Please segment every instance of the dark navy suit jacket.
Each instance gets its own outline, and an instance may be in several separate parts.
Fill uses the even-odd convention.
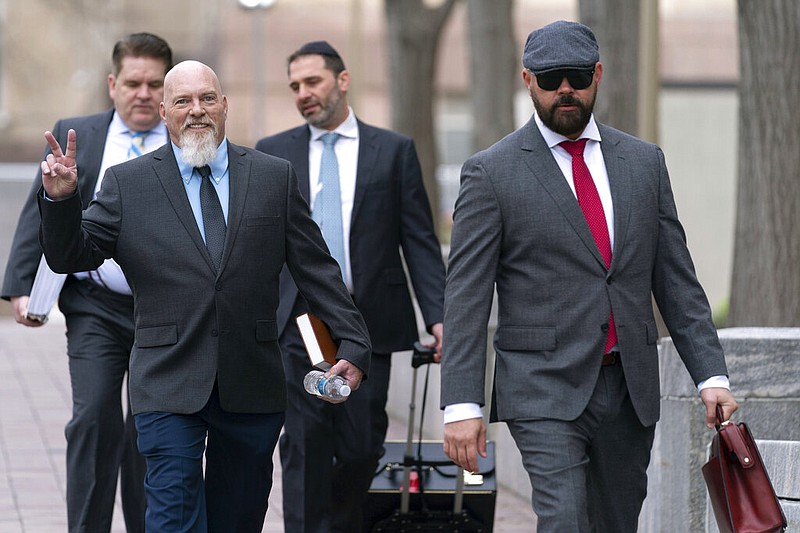
[[[410,349],[419,334],[407,278],[403,266],[405,260],[417,300],[426,328],[443,321],[444,266],[439,243],[434,231],[429,201],[424,188],[421,171],[413,141],[407,136],[359,122],[359,149],[355,192],[349,239],[353,297],[367,324],[374,352],[385,353]],[[301,191],[305,198],[309,199],[309,127],[305,125],[259,140],[255,149],[289,160],[296,170]],[[281,332],[289,320],[298,296],[296,286],[285,270],[282,274],[278,321]]]

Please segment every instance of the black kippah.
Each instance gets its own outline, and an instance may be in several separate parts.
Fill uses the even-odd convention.
[[[341,59],[339,53],[326,41],[323,40],[319,41],[314,41],[306,43],[299,48],[297,52],[299,55],[318,54],[325,56],[329,56]]]

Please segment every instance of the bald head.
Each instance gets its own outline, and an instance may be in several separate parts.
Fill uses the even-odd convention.
[[[225,135],[225,121],[227,113],[227,99],[222,93],[219,80],[215,72],[209,67],[201,62],[189,60],[177,64],[167,73],[164,82],[164,100],[160,106],[161,116],[169,131],[171,140],[181,148],[185,143],[185,135],[212,133],[217,145],[222,141]]]
[[[164,82],[165,92],[165,101],[169,101],[169,96],[167,92],[176,88],[194,84],[204,83],[213,86],[218,93],[222,94],[220,82],[215,72],[209,67],[203,63],[193,60],[187,60],[177,64],[167,72]]]

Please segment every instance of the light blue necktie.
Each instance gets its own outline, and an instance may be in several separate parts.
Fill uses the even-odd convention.
[[[150,130],[140,132],[136,132],[130,131],[131,137],[131,144],[128,151],[128,159],[132,159],[141,156],[144,152],[144,144],[146,136],[150,133]]]
[[[340,187],[338,162],[334,147],[340,135],[336,133],[329,132],[320,137],[324,144],[320,167],[319,181],[322,186],[316,196],[312,217],[320,227],[324,238],[328,246],[331,256],[339,263],[343,276],[346,270]]]

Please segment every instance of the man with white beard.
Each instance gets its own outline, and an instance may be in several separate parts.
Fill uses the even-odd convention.
[[[278,303],[278,274],[285,263],[315,314],[325,321],[340,344],[332,373],[342,375],[355,391],[369,366],[371,347],[365,325],[350,296],[300,193],[293,167],[286,161],[228,142],[225,136],[227,101],[214,70],[197,61],[184,61],[166,74],[160,111],[172,143],[138,159],[108,169],[97,198],[81,216],[80,194],[76,192],[76,134],[70,130],[64,152],[49,131],[45,135],[52,152],[42,164],[41,243],[49,264],[57,273],[91,269],[110,256],[121,265],[134,294],[136,335],[130,362],[131,407],[139,434],[138,448],[146,459],[147,531],[204,533],[208,531],[261,532],[272,482],[272,455],[284,419],[286,387],[278,341],[275,313]]]

